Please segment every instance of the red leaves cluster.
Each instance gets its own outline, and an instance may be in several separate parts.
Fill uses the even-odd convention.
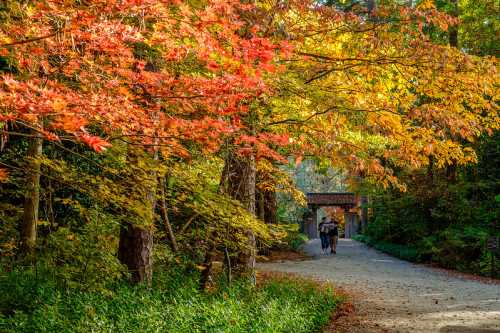
[[[290,45],[276,45],[268,40],[257,36],[258,26],[252,28],[253,37],[241,37],[238,30],[246,24],[239,14],[253,7],[236,1],[209,0],[203,8],[194,8],[180,1],[170,0],[125,0],[117,1],[89,0],[84,7],[68,2],[49,0],[35,6],[34,13],[0,28],[0,36],[4,36],[13,42],[0,46],[0,50],[15,62],[19,73],[15,75],[0,74],[0,120],[21,123],[42,133],[46,139],[58,141],[61,134],[69,135],[98,152],[102,151],[111,144],[98,137],[90,135],[86,129],[89,124],[95,124],[110,135],[118,135],[136,143],[162,145],[164,153],[185,155],[183,142],[199,142],[206,150],[215,151],[223,138],[244,127],[239,118],[246,113],[248,101],[265,93],[269,89],[260,75],[260,70],[274,70],[273,62],[279,51],[290,52]],[[138,43],[154,48],[159,56],[158,65],[152,65],[149,60],[138,58],[133,47]],[[62,28],[55,29],[53,23],[56,19],[63,22]],[[205,73],[198,68],[205,66]]]
[[[79,138],[82,142],[86,144],[99,153],[103,151],[108,147],[112,145],[99,137],[88,135],[89,134],[84,134],[80,136],[79,137]]]
[[[261,133],[255,136],[241,135],[235,140],[235,143],[240,145],[239,153],[242,155],[247,155],[255,152],[256,159],[265,158],[278,161],[283,163],[287,163],[287,161],[277,150],[290,144],[288,136],[269,133]]]

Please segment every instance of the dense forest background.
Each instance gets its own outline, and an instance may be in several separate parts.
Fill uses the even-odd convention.
[[[498,277],[500,273],[498,252],[488,247],[488,242],[500,237],[500,204],[498,196],[500,192],[500,134],[496,131],[489,135],[485,135],[470,145],[478,154],[477,163],[463,167],[452,165],[445,168],[437,168],[432,163],[426,168],[415,171],[398,170],[397,174],[407,185],[407,192],[390,190],[366,189],[372,195],[372,220],[362,239],[381,249],[408,260],[420,262],[433,262],[440,266],[483,275]],[[456,15],[460,18],[460,23],[455,30],[446,35],[433,35],[436,42],[453,44],[471,53],[498,57],[500,41],[495,35],[499,28],[500,7],[492,2],[475,2],[463,1],[453,3],[445,2],[437,2],[440,9]]]

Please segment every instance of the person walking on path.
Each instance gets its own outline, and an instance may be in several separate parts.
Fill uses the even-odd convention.
[[[329,246],[329,242],[328,227],[326,219],[326,217],[323,217],[318,227],[321,241],[322,252],[325,254],[326,253]]]
[[[338,222],[334,220],[329,223],[328,224],[328,231],[329,243],[331,250],[331,254],[336,254],[337,243],[338,239]]]

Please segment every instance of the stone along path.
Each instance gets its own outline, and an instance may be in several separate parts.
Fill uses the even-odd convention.
[[[353,301],[359,317],[352,324],[347,332],[410,332],[421,333],[438,332],[463,333],[500,332],[500,285],[486,283],[455,276],[442,271],[400,260],[370,248],[363,244],[352,240],[340,239],[336,255],[321,255],[319,240],[308,241],[303,250],[314,258],[304,261],[288,261],[277,263],[265,263],[257,265],[259,270],[289,272],[332,282],[335,285],[341,287],[353,296]]]

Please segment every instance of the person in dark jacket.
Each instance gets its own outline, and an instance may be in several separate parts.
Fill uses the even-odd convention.
[[[326,217],[323,217],[318,227],[318,229],[321,241],[322,253],[326,253],[329,246],[329,242],[328,227],[326,222]]]
[[[334,220],[327,224],[329,224],[328,232],[329,242],[332,254],[336,254],[336,250],[338,239],[338,222]]]

